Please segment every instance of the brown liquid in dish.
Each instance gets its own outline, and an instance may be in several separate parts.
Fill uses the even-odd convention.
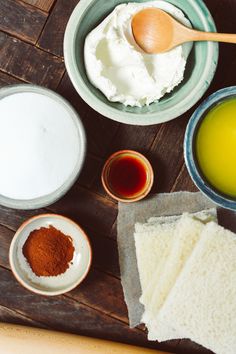
[[[146,168],[143,162],[138,158],[129,155],[125,155],[118,158],[111,163],[110,170],[108,176],[108,182],[110,187],[115,194],[124,197],[129,198],[133,197],[143,191],[146,185],[147,181],[147,173]]]

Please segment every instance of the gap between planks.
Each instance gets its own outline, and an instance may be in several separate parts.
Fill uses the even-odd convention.
[[[96,311],[101,314],[105,315],[110,318],[128,326],[130,326],[129,325],[128,321],[123,321],[119,318],[112,316],[112,314],[108,312],[104,312],[92,306],[80,301],[76,300],[73,296],[66,294],[62,295],[62,296],[71,300],[74,302],[78,303],[91,309]],[[140,330],[143,332],[146,332],[142,330]]]
[[[63,295],[58,295],[65,299],[67,299],[67,298],[74,302],[78,304],[80,304],[85,307],[91,309],[96,312],[123,324],[127,326],[128,326],[128,321],[123,321],[119,318],[118,318],[107,312],[104,312],[83,302],[77,300],[71,295],[65,294],[61,294]],[[10,309],[11,310],[24,316],[24,317],[28,317],[23,312]],[[1,268],[6,271],[11,272],[11,269],[9,269],[1,265],[0,264],[0,268]],[[44,323],[29,317],[31,319],[39,323],[44,324]],[[142,332],[146,332],[145,331],[139,328],[135,328],[138,330]],[[2,305],[0,304],[0,306],[4,306]]]
[[[53,4],[52,4],[50,9],[48,13],[47,13],[48,15],[46,20],[41,30],[35,43],[36,47],[40,49],[42,48],[39,45],[39,41],[42,34],[49,20],[55,6],[57,2],[57,0],[54,0]],[[63,55],[62,58],[61,56],[55,55],[56,56],[60,58],[64,59]],[[41,49],[48,53],[50,53],[50,51],[45,51],[47,50]],[[52,52],[51,54],[53,54],[54,55]],[[64,74],[63,75],[64,77]]]
[[[179,179],[185,167],[185,162],[183,162],[181,167],[180,168],[177,176],[174,183],[173,184],[173,185],[170,191],[171,193],[175,191],[175,187],[177,186]]]
[[[19,83],[26,84],[30,84],[30,82],[16,76],[11,73],[10,75],[7,71],[4,71],[1,67],[0,72],[1,73],[2,73],[10,77],[11,78],[15,79],[19,81]],[[6,87],[7,87],[7,85],[3,86]]]
[[[153,150],[153,147],[156,141],[161,133],[161,132],[163,128],[163,124],[165,123],[160,123],[161,125],[161,127],[160,127],[155,135],[155,136],[148,150],[150,152],[154,151]]]
[[[50,52],[38,46],[37,47],[37,43],[33,43],[29,41],[26,40],[28,39],[22,39],[22,37],[20,37],[14,34],[14,35],[11,34],[6,31],[1,29],[0,31],[9,37],[15,38],[16,39],[28,45],[30,45],[36,49],[43,52],[48,54],[59,59],[64,63],[64,57]],[[30,81],[29,83],[31,83]],[[63,74],[64,76],[64,73]]]
[[[33,9],[37,9],[37,11],[39,11],[46,15],[48,15],[48,12],[41,8],[36,5],[34,5],[24,0],[13,0],[23,5]],[[54,0],[56,1],[58,0]]]
[[[97,230],[90,225],[85,225],[91,232],[95,232],[101,237],[106,238],[110,240],[113,240],[115,244],[115,240],[109,236],[113,226],[116,220],[116,217],[115,220],[112,225],[111,230],[109,230],[108,234],[105,234],[105,232],[102,236],[101,233],[97,232]],[[116,203],[110,200],[106,199],[102,196],[96,193],[92,192],[85,188],[81,188],[80,184],[79,186],[78,184],[77,187],[91,194],[98,196],[101,202],[102,202],[105,200],[111,202],[116,208]],[[45,208],[41,208],[40,210],[40,214],[38,215],[44,214],[48,214],[49,212],[53,214],[57,214],[57,212],[53,211],[55,210],[49,207],[51,206]],[[16,228],[12,227],[8,224],[2,223],[1,221],[0,226],[4,227],[9,230],[13,232],[16,232],[17,230]],[[34,211],[32,210],[31,210],[32,212]]]
[[[53,0],[55,1],[51,3],[53,4],[49,6],[48,10],[46,10],[41,6],[40,8],[40,5],[37,5],[37,0],[36,0],[36,4],[32,4],[32,3],[26,0],[21,0],[21,1],[30,6],[38,9],[46,13],[47,14],[49,14],[52,10],[55,5],[54,5],[57,1],[58,0]]]
[[[5,310],[10,312],[16,315],[16,317],[20,316],[21,317],[27,321],[33,322],[34,324],[39,325],[37,326],[43,328],[48,329],[52,329],[52,327],[48,326],[49,325],[43,323],[28,316],[14,309],[14,310],[3,305],[0,305],[0,311],[1,309],[5,309]]]

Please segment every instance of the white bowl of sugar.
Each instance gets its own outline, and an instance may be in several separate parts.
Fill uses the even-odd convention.
[[[74,183],[78,177],[83,165],[86,148],[86,140],[83,125],[77,113],[66,100],[52,91],[35,85],[14,85],[0,89],[0,164],[1,168],[0,181],[0,204],[4,206],[19,209],[32,209],[44,207],[56,201],[64,195]]]

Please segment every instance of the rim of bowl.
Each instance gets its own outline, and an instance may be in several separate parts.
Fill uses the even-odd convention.
[[[184,141],[184,156],[186,165],[189,173],[193,181],[198,188],[204,194],[211,200],[218,205],[224,208],[236,211],[236,201],[232,200],[230,197],[228,198],[219,192],[218,192],[201,176],[196,160],[194,152],[194,141],[196,132],[197,132],[200,121],[203,119],[205,114],[218,103],[223,102],[231,97],[236,97],[236,86],[231,86],[219,90],[212,94],[201,103],[201,104],[195,111],[191,117],[187,126]]]
[[[219,54],[219,45],[215,42],[207,42],[208,50],[208,59],[204,68],[201,78],[191,92],[181,102],[165,111],[141,114],[122,111],[122,114],[116,109],[103,102],[93,94],[83,80],[78,72],[74,48],[75,48],[76,36],[80,21],[83,17],[87,9],[94,0],[81,0],[74,9],[67,24],[67,25],[64,37],[64,53],[65,65],[71,81],[77,92],[87,104],[99,113],[108,118],[122,123],[136,125],[149,125],[163,123],[171,120],[181,115],[196,104],[201,98],[208,88],[214,76],[217,67]],[[213,18],[207,7],[202,0],[188,0],[192,5],[198,15],[201,19],[206,31],[216,31],[215,23]]]
[[[102,183],[105,190],[112,198],[120,202],[127,203],[131,203],[136,202],[145,198],[150,192],[153,186],[154,180],[154,172],[151,164],[147,158],[142,154],[136,151],[132,150],[121,150],[112,154],[106,161],[103,167],[101,177]],[[109,187],[108,187],[106,175],[107,175],[107,170],[113,160],[119,156],[125,154],[132,156],[136,156],[143,161],[150,175],[150,179],[149,182],[145,188],[140,194],[135,197],[131,198],[124,198],[120,197],[113,193]]]
[[[0,99],[16,93],[30,92],[37,93],[44,95],[51,98],[55,101],[63,105],[70,115],[70,116],[74,123],[77,128],[78,135],[81,142],[80,145],[81,152],[74,170],[68,179],[63,185],[53,192],[47,195],[37,198],[24,200],[18,199],[9,198],[0,194],[0,205],[14,209],[21,209],[28,210],[35,209],[47,206],[55,202],[64,196],[73,185],[78,178],[84,164],[87,146],[87,141],[84,127],[81,120],[79,115],[69,102],[60,95],[51,90],[37,85],[29,84],[17,84],[8,86],[0,89]]]
[[[23,287],[32,292],[40,295],[49,296],[54,296],[63,294],[68,292],[72,290],[81,284],[88,274],[90,270],[92,262],[93,254],[91,244],[89,239],[87,235],[80,225],[75,222],[71,219],[66,217],[59,214],[45,213],[30,218],[23,222],[16,232],[11,242],[9,252],[9,261],[12,272],[15,278]],[[62,219],[67,222],[74,225],[79,231],[84,238],[88,246],[89,250],[89,261],[88,266],[85,272],[81,278],[72,285],[64,288],[63,290],[59,290],[51,291],[41,290],[37,289],[30,285],[26,284],[24,280],[19,276],[14,264],[14,249],[17,237],[19,236],[24,228],[33,221],[39,219],[46,217],[57,218]]]

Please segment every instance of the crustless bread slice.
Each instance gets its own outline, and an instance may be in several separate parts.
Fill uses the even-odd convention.
[[[189,338],[218,354],[236,354],[236,235],[231,232],[226,230],[215,223],[211,222],[205,226],[201,235],[200,239],[184,267],[175,284],[159,312],[158,317],[161,323],[165,323],[180,335],[180,338]]]
[[[158,321],[158,313],[161,307],[164,303],[171,289],[184,266],[186,261],[192,252],[197,242],[204,227],[204,223],[187,214],[183,214],[177,225],[174,233],[173,244],[169,254],[166,260],[165,267],[155,286],[151,299],[150,304],[146,309],[143,318],[148,328],[148,338],[151,340],[159,340],[159,336],[165,335],[174,339],[179,338],[179,334],[172,331]]]
[[[136,231],[134,234],[136,253],[137,262],[140,280],[142,292],[146,289],[154,272],[160,273],[162,269],[162,264],[165,260],[168,254],[171,247],[171,240],[174,234],[175,222],[171,223],[156,224],[155,227],[151,227],[149,228],[145,227],[145,231],[140,232],[140,225],[136,225]]]
[[[160,307],[163,303],[170,289],[174,283],[181,269],[184,262],[191,251],[195,242],[198,238],[199,232],[203,226],[202,222],[206,223],[211,220],[216,220],[216,208],[192,214],[182,214],[185,216],[174,218],[173,233],[171,240],[171,244],[169,248],[169,252],[166,256],[162,263],[162,267],[161,272],[158,270],[154,272],[148,284],[143,291],[140,301],[145,307],[145,311],[143,315],[143,322],[146,324],[150,331],[152,330],[148,323],[155,317]],[[180,233],[184,223],[184,219],[187,227],[181,239],[182,230]],[[158,221],[158,218],[152,218],[148,220],[150,225]],[[150,339],[157,334],[154,331],[154,334],[149,334]],[[194,232],[194,226],[198,229]],[[194,218],[196,219],[196,223],[194,223]],[[178,235],[179,231],[179,237],[175,237]]]

